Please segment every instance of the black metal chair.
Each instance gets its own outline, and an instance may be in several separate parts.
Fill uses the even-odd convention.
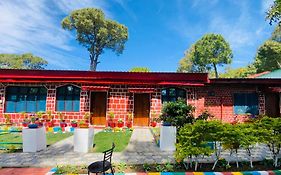
[[[98,175],[98,173],[103,173],[105,175],[105,172],[110,169],[111,169],[111,171],[112,175],[114,175],[113,166],[112,168],[111,160],[113,151],[115,147],[115,145],[116,144],[112,143],[112,148],[109,149],[103,152],[104,153],[104,157],[103,161],[99,161],[92,163],[88,166],[88,175],[90,175],[90,173],[96,173],[96,175]]]

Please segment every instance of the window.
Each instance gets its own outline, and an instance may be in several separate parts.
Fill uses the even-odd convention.
[[[250,113],[255,115],[259,114],[258,107],[258,95],[255,93],[235,93],[234,96],[234,113],[237,114],[243,114]]]
[[[182,89],[174,88],[166,88],[168,89],[163,89],[162,92],[162,103],[164,102],[175,101],[179,99],[179,98],[184,99],[186,99],[186,91]]]
[[[80,108],[80,88],[70,85],[66,85],[68,86],[64,86],[57,88],[56,99],[56,110],[59,111],[68,111],[79,112]]]
[[[5,112],[9,113],[30,112],[34,112],[45,111],[46,109],[46,103],[47,89],[44,87],[27,87],[11,86],[6,88],[6,105]]]

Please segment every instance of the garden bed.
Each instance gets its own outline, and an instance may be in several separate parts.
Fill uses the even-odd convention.
[[[194,170],[192,169],[186,169],[184,165],[182,164],[172,164],[168,163],[164,164],[144,164],[132,165],[128,165],[125,163],[121,163],[117,164],[113,164],[115,172],[116,173],[126,173],[141,172],[139,173],[148,172],[177,172],[177,174],[180,172],[184,173],[187,172],[194,172]],[[230,167],[226,168],[225,165],[221,164],[214,170],[217,172],[239,172],[246,171],[242,173],[245,174],[257,174],[256,171],[270,171],[272,175],[275,174],[281,174],[281,171],[279,171],[280,167],[275,168],[268,164],[269,163],[266,159],[265,161],[257,162],[254,163],[254,168],[250,168],[248,164],[240,162],[242,166],[240,168],[236,168],[235,164],[230,164]],[[62,166],[58,166],[56,172],[56,174],[87,174],[87,165],[74,166],[70,165],[66,165]],[[201,165],[197,171],[198,172],[214,172],[210,169],[212,168],[212,164],[201,164]]]
[[[116,143],[115,144],[115,147],[114,152],[120,152],[124,150],[128,144],[130,140],[132,133],[132,131],[130,130],[120,130],[120,132],[117,132],[107,131],[106,130],[95,134],[94,138],[94,142],[95,146],[92,150],[92,152],[102,152],[112,147],[112,142]]]

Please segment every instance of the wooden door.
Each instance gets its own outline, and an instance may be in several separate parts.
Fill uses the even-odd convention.
[[[135,94],[134,97],[134,117],[133,122],[134,126],[149,126],[149,121],[150,103],[150,98],[149,94]]]
[[[92,112],[91,120],[91,124],[96,125],[105,125],[106,123],[106,113],[107,97],[107,93],[105,92],[91,92],[91,114]]]
[[[268,93],[266,94],[265,95],[265,103],[266,111],[266,115],[272,117],[280,117],[280,113],[279,100],[279,94],[277,93]]]

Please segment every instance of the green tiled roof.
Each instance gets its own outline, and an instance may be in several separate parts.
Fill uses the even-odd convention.
[[[278,70],[275,70],[267,74],[262,75],[255,78],[281,78],[281,69],[276,69]]]

